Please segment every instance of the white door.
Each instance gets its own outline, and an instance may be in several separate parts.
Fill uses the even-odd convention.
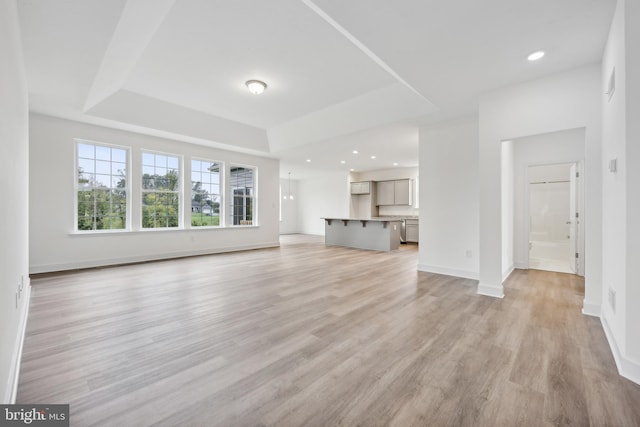
[[[579,215],[577,209],[577,205],[578,185],[577,180],[579,179],[577,165],[573,164],[570,169],[570,218],[568,218],[567,223],[569,226],[569,235],[570,267],[574,274],[578,274],[580,258],[578,257],[583,255],[578,253],[578,239]]]

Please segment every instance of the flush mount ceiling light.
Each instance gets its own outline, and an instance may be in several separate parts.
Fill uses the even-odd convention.
[[[373,155],[372,154],[371,159],[376,159],[376,157],[377,156]]]
[[[528,55],[527,59],[530,61],[536,61],[542,58],[545,54],[545,52],[540,50],[532,53]]]
[[[345,160],[341,160],[340,163],[342,164],[346,164],[346,161]]]
[[[352,153],[354,154],[358,154],[358,150],[353,150]]]
[[[250,92],[257,95],[262,93],[266,90],[267,86],[267,84],[259,80],[249,80],[245,83]]]

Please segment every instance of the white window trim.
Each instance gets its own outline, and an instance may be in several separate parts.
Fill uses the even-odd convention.
[[[73,230],[71,234],[85,235],[90,234],[113,234],[124,233],[132,231],[132,197],[131,193],[132,159],[132,151],[131,147],[122,145],[96,141],[83,138],[73,138],[74,152],[74,166],[73,170],[74,188],[74,193],[73,198],[74,202],[73,211]],[[127,172],[126,179],[127,185],[125,189],[126,193],[126,201],[127,205],[126,216],[126,227],[122,229],[96,230],[78,230],[78,193],[79,189],[78,184],[78,163],[79,157],[78,148],[78,144],[83,142],[88,144],[97,145],[105,147],[122,149],[126,151],[127,159],[126,158]]]
[[[229,202],[232,200],[233,196],[231,189],[231,183],[230,174],[233,167],[251,168],[254,172],[253,183],[254,187],[253,203],[252,224],[248,225],[234,225],[231,216],[230,218],[231,210],[229,207],[229,215],[227,228],[242,228],[259,227],[259,220],[258,185],[259,180],[258,175],[259,171],[257,166],[233,162],[229,162],[228,173],[224,174],[228,184],[225,186],[230,197]]]
[[[189,220],[184,219],[186,228],[195,230],[210,229],[218,229],[225,228],[227,223],[225,215],[227,211],[226,206],[225,188],[226,186],[226,162],[218,160],[207,159],[207,158],[196,156],[191,156],[189,162],[189,181],[188,179],[189,187],[189,204],[191,203],[192,191],[192,161],[198,161],[216,163],[220,163],[220,170],[219,174],[220,180],[219,187],[220,191],[219,224],[218,226],[192,226],[191,223],[190,208],[188,213],[185,206],[185,216],[189,214]]]
[[[184,155],[157,150],[141,148],[140,151],[140,158],[138,175],[139,179],[139,184],[138,189],[139,193],[137,196],[138,202],[139,220],[137,231],[146,232],[153,232],[171,230],[184,230],[184,186]],[[158,154],[178,158],[178,182],[177,186],[178,190],[178,227],[157,227],[147,228],[143,227],[143,205],[142,200],[144,192],[142,179],[143,175],[143,159],[145,153],[154,155]]]

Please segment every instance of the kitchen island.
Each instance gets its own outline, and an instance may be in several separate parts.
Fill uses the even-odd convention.
[[[402,220],[395,218],[390,218],[381,217],[369,219],[337,218],[322,218],[325,222],[325,245],[344,246],[369,250],[388,251],[398,249],[400,242],[400,232]]]

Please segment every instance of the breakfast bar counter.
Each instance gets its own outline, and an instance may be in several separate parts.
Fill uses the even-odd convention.
[[[322,218],[325,222],[325,245],[344,246],[369,250],[388,251],[398,249],[400,242],[400,232],[402,220],[395,218],[391,218],[380,217],[371,219],[335,218]]]

